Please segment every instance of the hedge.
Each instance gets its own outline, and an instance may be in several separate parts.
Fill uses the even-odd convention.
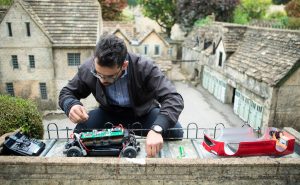
[[[31,137],[39,139],[43,138],[43,133],[44,133],[43,129],[42,118],[38,111],[37,107],[32,101],[23,99],[22,98],[14,97],[7,95],[0,95],[0,136],[7,132],[11,132],[19,128],[23,131],[23,133]]]

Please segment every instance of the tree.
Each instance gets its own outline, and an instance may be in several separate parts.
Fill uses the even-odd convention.
[[[279,5],[284,4],[286,4],[290,1],[292,0],[272,0],[273,4]]]
[[[143,13],[145,16],[150,18],[156,21],[161,27],[165,29],[168,36],[170,37],[171,33],[171,29],[176,22],[177,21],[176,10],[176,0],[138,0],[138,2],[143,8]]]
[[[0,0],[0,6],[3,5],[11,5],[13,2],[13,0]]]
[[[99,4],[100,3],[102,11],[102,16],[103,20],[108,21],[119,20],[121,19],[121,15],[123,10],[127,5],[127,0],[98,0]]]
[[[138,4],[137,0],[127,0],[128,6],[130,7],[134,7],[138,5]]]
[[[299,29],[300,27],[300,0],[291,0],[285,7],[285,9],[287,13],[288,17],[287,27],[288,27],[292,29]]]
[[[197,20],[205,18],[205,17],[214,13],[216,21],[229,21],[232,19],[234,8],[239,4],[239,0],[191,0],[178,0],[177,7],[178,13],[179,11],[178,19],[181,26],[184,30],[189,31]]]
[[[271,4],[271,0],[255,0],[257,1],[249,0],[241,0],[241,2],[236,8],[234,12],[234,22],[243,24],[247,23],[253,19],[262,19],[265,15],[268,8]],[[242,20],[241,18],[242,16]]]
[[[286,10],[288,16],[291,17],[296,17],[300,18],[300,0],[294,0],[290,1],[285,7],[285,11]]]

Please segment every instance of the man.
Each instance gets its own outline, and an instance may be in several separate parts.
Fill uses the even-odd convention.
[[[183,134],[182,127],[177,121],[180,114],[183,108],[183,100],[180,94],[177,93],[175,88],[172,84],[153,63],[153,62],[143,57],[128,52],[124,41],[113,35],[106,35],[101,37],[97,44],[94,56],[86,61],[79,69],[75,76],[61,91],[59,97],[59,104],[71,121],[77,124],[75,130],[86,129],[99,129],[104,128],[104,124],[108,122],[115,124],[121,124],[126,127],[136,122],[140,122],[143,129],[148,129],[151,131],[140,133],[143,135],[147,135],[146,140],[146,152],[148,157],[154,157],[162,149],[163,143],[163,137],[182,138]],[[87,97],[91,92],[96,100],[100,104],[99,108],[88,113],[79,100]],[[166,130],[170,128],[176,128],[170,132]]]

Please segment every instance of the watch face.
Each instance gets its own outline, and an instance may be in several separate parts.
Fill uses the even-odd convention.
[[[162,132],[162,127],[158,125],[155,125],[153,128],[154,131],[160,133]]]

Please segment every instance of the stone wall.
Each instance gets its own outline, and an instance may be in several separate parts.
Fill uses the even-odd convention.
[[[57,95],[57,99],[56,99],[58,102],[58,97],[60,92],[63,87],[67,85],[68,81],[72,79],[74,77],[78,70],[78,66],[69,66],[68,63],[68,56],[67,58],[68,53],[80,53],[80,60],[81,64],[82,64],[87,61],[87,59],[93,56],[94,52],[94,47],[90,47],[88,48],[86,47],[81,49],[79,48],[55,48],[53,53],[53,58],[55,65],[56,86],[55,90],[57,91],[53,92]],[[81,100],[87,109],[92,109],[98,106],[97,102],[91,94],[88,98],[84,99]]]
[[[117,184],[163,184],[167,185],[172,184],[222,184],[226,185],[233,184],[250,184],[263,185],[267,184],[288,185],[294,185],[300,182],[300,159],[284,158],[267,158],[263,157],[235,158],[209,159],[136,159],[132,160],[121,158],[44,158],[3,156],[0,160],[0,184],[4,185],[11,184],[29,184],[33,185],[38,184],[69,184],[108,184],[112,185]]]
[[[77,66],[68,66],[67,53],[81,53],[81,63],[93,54],[95,44],[98,36],[102,34],[102,22],[101,11],[97,0],[83,1],[85,2],[75,1],[15,1],[12,6],[4,17],[4,8],[0,6],[0,21],[3,17],[0,26],[0,93],[6,93],[6,83],[13,83],[14,94],[23,98],[29,98],[35,100],[41,110],[48,110],[57,109],[58,94],[62,87],[73,77],[77,70]],[[41,99],[41,95],[39,87],[39,83],[46,83],[47,93],[47,99]],[[12,55],[17,55],[19,68],[13,70],[12,59]],[[29,55],[33,55],[35,60],[35,68],[29,66]],[[27,28],[25,23],[29,23],[30,27],[30,36],[27,36]],[[11,23],[12,36],[9,36],[8,25],[7,23]],[[97,106],[96,102],[91,104],[88,100],[86,104],[92,107]]]
[[[293,73],[290,77],[280,88],[276,88],[276,95],[278,98],[274,100],[274,108],[271,112],[275,114],[270,118],[270,125],[272,125],[276,127],[283,127],[285,123],[289,123],[289,125],[297,130],[300,130],[300,98],[299,94],[300,86],[300,68],[298,68],[296,72]]]
[[[140,184],[169,185],[173,184],[180,185],[200,185],[217,185],[221,184],[228,185],[239,184],[260,185],[270,184],[283,185],[297,185],[300,181],[300,166],[299,149],[300,137],[299,132],[291,128],[284,128],[284,130],[293,135],[297,144],[295,147],[295,153],[285,157],[276,158],[267,156],[234,158],[235,157],[221,158],[210,158],[200,159],[184,158],[180,159],[176,158],[134,158],[136,159],[120,158],[86,157],[36,157],[14,156],[0,156],[0,185],[15,184],[42,185],[68,185],[79,184],[83,185],[104,184],[117,185],[126,184],[131,185]],[[4,141],[5,135],[0,138],[0,147]]]
[[[51,42],[47,36],[43,32],[40,27],[36,24],[19,3],[15,3],[8,13],[6,15],[0,25],[0,91],[4,93],[6,92],[6,83],[13,83],[14,91],[15,95],[36,100],[39,107],[50,109],[56,108],[55,101],[56,103],[56,95],[52,89],[55,89],[54,75],[52,55],[52,47]],[[46,83],[48,99],[44,100],[41,99],[39,83]],[[12,55],[16,55],[18,60],[18,68],[14,70],[12,63]],[[35,68],[31,68],[29,62],[29,55],[33,55],[35,60]],[[11,22],[12,36],[9,36],[8,31],[7,22]],[[26,23],[27,21],[30,25],[30,36],[27,36]]]
[[[168,53],[168,50],[170,47],[167,43],[162,40],[155,31],[152,31],[136,48],[136,52],[137,52],[143,55],[144,54],[145,56],[145,51],[144,53],[145,48],[143,47],[147,46],[148,47],[146,56],[153,58],[154,60],[158,59],[161,60],[168,59],[172,59],[172,55],[171,57]],[[158,46],[159,48],[159,55],[155,54],[155,46]],[[175,48],[173,52],[173,54],[175,53],[176,55]],[[175,56],[176,56],[175,54],[174,58],[175,60]]]
[[[201,59],[203,58],[200,52],[192,48],[187,47],[183,47],[182,50],[182,58],[181,67],[182,71],[188,74],[190,74],[189,77],[190,80],[191,78],[196,75],[194,73],[195,69],[201,69],[201,65],[203,65],[203,63]],[[197,70],[200,71],[202,70]]]

